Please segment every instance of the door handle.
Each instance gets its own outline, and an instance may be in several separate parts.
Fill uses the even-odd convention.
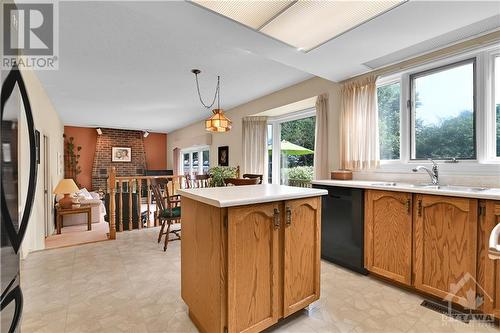
[[[490,259],[495,260],[499,260],[500,258],[500,223],[496,225],[496,226],[492,231],[490,236],[489,243],[489,255]]]
[[[410,214],[411,214],[411,199],[407,199],[406,204],[407,213]]]
[[[422,200],[419,200],[418,203],[418,216],[421,217],[422,215]]]
[[[280,212],[278,208],[274,208],[274,228],[277,229],[280,227]]]
[[[291,214],[292,216],[291,208],[287,206],[285,211],[286,217],[286,225],[291,225],[292,221],[292,219]]]
[[[11,292],[6,295],[4,299],[1,300],[0,311],[1,311],[9,304],[13,301],[15,301],[15,306],[14,315],[8,331],[8,333],[12,333],[16,331],[20,321],[23,308],[23,295],[20,287],[18,284]]]
[[[14,222],[7,207],[3,182],[1,185],[1,216],[8,236],[12,247],[17,254],[25,235],[31,212],[34,202],[36,186],[38,166],[37,159],[37,144],[35,134],[33,115],[26,88],[20,72],[17,68],[13,68],[6,77],[1,89],[1,99],[0,106],[2,119],[5,111],[5,105],[8,99],[11,95],[16,84],[19,90],[24,108],[26,119],[30,149],[29,150],[29,176],[27,194],[22,215],[19,219],[18,230],[15,229]]]

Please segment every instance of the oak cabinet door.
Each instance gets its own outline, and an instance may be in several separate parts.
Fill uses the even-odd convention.
[[[319,197],[315,198],[310,198],[286,201],[285,204],[284,227],[284,242],[283,305],[283,315],[285,317],[305,307],[320,298],[320,256],[321,202]]]
[[[483,237],[484,241],[480,253],[485,253],[480,258],[484,271],[484,290],[477,290],[482,293],[484,304],[483,313],[492,314],[498,318],[500,318],[500,260],[492,260],[487,254],[489,245],[488,243],[490,234],[493,229],[500,221],[500,201],[486,201],[481,219],[481,223],[484,233]]]
[[[476,296],[477,231],[478,202],[474,199],[427,195],[416,195],[414,244],[415,250],[414,262],[415,282],[415,287],[420,290],[432,294],[445,300],[453,302],[469,308],[475,308]]]
[[[388,191],[368,190],[365,195],[365,268],[374,273],[407,285],[411,285],[412,261],[412,193],[405,193]]]
[[[277,322],[279,315],[278,302],[279,282],[278,278],[279,268],[279,224],[280,218],[279,203],[269,203],[263,204],[228,208],[228,323],[228,332],[259,332]]]

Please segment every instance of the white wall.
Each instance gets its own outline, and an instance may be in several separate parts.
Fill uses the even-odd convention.
[[[334,82],[316,77],[265,96],[226,111],[226,115],[232,120],[232,130],[226,133],[216,133],[211,135],[210,156],[211,167],[217,165],[217,148],[220,146],[229,146],[229,165],[234,166],[238,165],[242,166],[242,118],[251,115],[325,93],[329,94],[329,151],[328,158],[330,169],[338,168],[339,144],[339,129],[340,91],[340,85]],[[167,164],[169,168],[173,169],[173,149],[178,148],[182,149],[194,144],[207,145],[206,132],[204,126],[204,122],[201,120],[193,124],[184,128],[168,133],[167,154]],[[207,118],[211,115],[207,113]]]
[[[50,156],[50,191],[56,186],[59,180],[63,178],[63,172],[58,175],[58,169],[63,170],[64,167],[58,168],[58,152],[62,157],[64,144],[63,139],[64,126],[53,106],[51,101],[41,83],[34,72],[29,70],[22,70],[22,74],[32,109],[35,127],[40,133],[42,148],[43,146],[43,135],[49,136]],[[44,249],[45,245],[44,194],[44,183],[43,154],[41,154],[41,162],[38,167],[36,192],[33,208],[23,244],[21,250],[21,255],[24,259],[31,251]],[[25,122],[20,122],[20,147],[23,147],[20,156],[20,166],[29,165],[29,155],[27,154],[28,140],[26,133]],[[21,166],[19,175],[21,184],[21,198],[25,198],[29,168],[22,168]],[[50,222],[54,221],[53,216],[54,212],[52,207],[51,219]],[[53,232],[53,223],[50,223],[51,229],[49,233]],[[52,192],[49,197],[53,198]]]

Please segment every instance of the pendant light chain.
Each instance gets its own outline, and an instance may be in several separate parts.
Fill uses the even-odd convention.
[[[216,91],[218,103],[217,105],[217,109],[220,109],[220,76],[218,76],[217,79],[217,93]]]
[[[196,69],[192,69],[191,71],[195,76],[198,96],[201,103],[208,111],[217,101],[217,108],[212,110],[212,116],[205,120],[205,129],[210,132],[214,132],[219,133],[227,132],[231,130],[232,124],[231,120],[224,115],[224,110],[220,108],[220,76],[217,76],[217,83],[214,96],[212,101],[209,105],[204,103],[200,90],[198,76],[201,72],[200,70]]]
[[[218,76],[216,89],[215,90],[215,94],[213,99],[210,105],[205,104],[203,100],[201,95],[198,77],[198,73],[194,73],[195,75],[197,90],[198,96],[201,103],[205,108],[209,109],[214,105],[216,100],[217,100],[218,104],[218,109],[220,106],[220,76]]]

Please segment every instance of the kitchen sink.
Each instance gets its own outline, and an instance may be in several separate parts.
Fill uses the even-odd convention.
[[[451,191],[458,191],[475,192],[479,192],[484,191],[489,189],[485,187],[471,187],[467,186],[451,185],[445,185],[443,186],[439,186],[439,190],[440,189]]]
[[[439,190],[450,191],[455,191],[459,192],[463,191],[468,192],[479,192],[484,191],[489,189],[485,187],[473,187],[457,185],[445,185],[423,184],[413,184],[412,187],[419,188],[423,188]]]
[[[383,186],[394,187],[400,185],[402,185],[395,182],[376,182],[378,183],[373,183],[370,185],[377,186]]]
[[[370,185],[376,186],[389,187],[397,187],[399,186],[404,187],[408,187],[428,189],[441,190],[445,191],[468,192],[479,192],[484,191],[489,189],[485,187],[473,187],[457,185],[436,185],[427,183],[421,184],[410,184],[391,182],[375,182]]]

